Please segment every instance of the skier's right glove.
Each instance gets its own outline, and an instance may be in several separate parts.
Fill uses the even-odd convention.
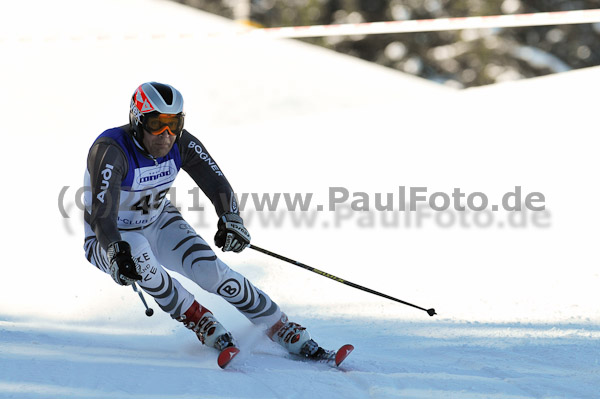
[[[115,241],[117,242],[110,243],[107,250],[107,254],[110,266],[110,272],[113,279],[118,285],[132,285],[136,280],[140,280],[143,278],[136,272],[136,263],[131,254],[131,246],[125,241]]]

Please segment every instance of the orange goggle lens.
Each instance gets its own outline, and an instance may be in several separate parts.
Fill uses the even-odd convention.
[[[183,114],[158,114],[156,115],[146,115],[144,119],[144,127],[147,131],[153,135],[160,135],[166,130],[170,135],[175,136],[179,134],[182,131],[183,127],[184,118]]]

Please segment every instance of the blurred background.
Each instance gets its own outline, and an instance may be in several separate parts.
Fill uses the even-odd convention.
[[[85,260],[81,196],[88,149],[104,130],[127,123],[131,96],[142,81],[171,83],[185,96],[186,128],[201,141],[239,194],[314,193],[313,206],[326,205],[331,186],[370,194],[372,209],[377,194],[398,193],[398,187],[427,187],[429,192],[486,193],[492,205],[518,185],[524,193],[543,192],[546,207],[543,212],[427,212],[420,225],[415,213],[391,211],[287,211],[281,201],[278,212],[254,211],[250,205],[241,213],[256,245],[372,289],[438,312],[436,316],[363,292],[251,250],[238,254],[217,252],[221,259],[270,295],[297,322],[310,327],[313,336],[331,337],[322,345],[338,345],[339,333],[358,346],[353,357],[364,373],[303,373],[293,365],[245,368],[235,391],[263,398],[305,391],[307,380],[316,388],[344,386],[356,396],[393,397],[597,398],[600,324],[599,182],[598,88],[600,84],[599,24],[570,25],[317,38],[294,40],[261,37],[249,28],[476,16],[600,8],[600,1],[340,0],[173,1],[169,0],[0,0],[0,101],[2,137],[0,215],[0,397],[119,398],[198,397],[198,385],[213,385],[216,393],[203,397],[225,397],[231,374],[212,373],[214,358],[198,356],[196,339],[154,304],[155,316],[146,318],[142,303],[130,287],[121,287]],[[219,216],[186,173],[180,173],[173,188],[185,219],[211,244]],[[182,276],[175,276],[236,335],[259,344],[262,334],[220,297],[207,293]]]
[[[551,74],[600,64],[600,24],[589,24],[432,32],[346,36],[298,39],[430,80],[459,88],[464,88]],[[599,0],[499,0],[495,1],[473,0],[243,0],[174,0],[224,17],[246,22],[258,27],[342,24],[387,21],[566,11],[599,8]]]
[[[266,26],[485,15],[591,7],[594,2],[488,2],[470,1],[268,2],[246,3],[207,2],[206,11],[168,0],[33,0],[26,2],[0,2],[0,107],[6,115],[2,125],[7,150],[0,163],[5,173],[0,204],[3,228],[9,239],[0,241],[3,264],[0,285],[0,317],[42,317],[103,323],[137,317],[149,326],[172,329],[171,320],[158,327],[145,317],[137,296],[88,264],[83,253],[83,227],[80,197],[88,148],[103,130],[127,123],[131,95],[140,83],[152,80],[171,84],[181,90],[186,102],[186,127],[204,143],[238,193],[314,193],[314,204],[326,205],[329,187],[345,187],[349,192],[398,193],[398,187],[428,187],[429,192],[484,192],[494,205],[502,195],[520,185],[524,193],[543,192],[546,206],[543,224],[532,223],[540,213],[519,213],[531,223],[511,225],[512,212],[446,214],[430,212],[423,225],[409,224],[395,212],[349,212],[338,225],[333,212],[316,212],[316,223],[293,224],[293,218],[313,215],[308,212],[284,212],[283,223],[273,222],[278,212],[243,212],[255,244],[348,280],[425,307],[435,307],[441,320],[556,322],[600,322],[597,235],[600,218],[594,203],[600,197],[596,89],[600,84],[598,35],[593,24],[521,28],[288,40],[235,35],[250,23]],[[335,314],[429,320],[429,316],[247,250],[241,254],[220,254],[225,262],[242,272],[293,314]],[[198,197],[206,212],[191,211],[193,182],[182,172],[174,186],[185,217],[201,236],[212,242],[218,217],[202,194]],[[192,287],[203,303],[221,314],[233,314],[222,300]],[[473,223],[479,215],[487,222]]]

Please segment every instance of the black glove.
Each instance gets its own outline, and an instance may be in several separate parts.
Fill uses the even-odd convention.
[[[218,231],[215,236],[214,240],[217,247],[221,248],[225,252],[227,251],[240,252],[247,247],[251,239],[250,235],[243,224],[243,220],[239,215],[232,213],[225,213],[220,218],[218,222]]]
[[[143,278],[136,272],[136,261],[132,258],[130,245],[124,241],[115,241],[117,242],[110,243],[107,250],[107,254],[110,265],[110,270],[112,278],[120,285],[132,285],[136,280],[140,280]]]

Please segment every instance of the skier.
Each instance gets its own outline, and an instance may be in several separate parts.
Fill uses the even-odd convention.
[[[183,98],[179,91],[167,84],[148,82],[139,86],[131,98],[129,124],[104,131],[94,142],[88,154],[85,186],[91,188],[85,192],[85,253],[89,262],[111,276],[118,285],[138,284],[148,295],[152,296],[160,308],[195,332],[202,343],[220,350],[236,346],[234,338],[209,310],[197,302],[192,294],[168,273],[167,269],[180,273],[208,292],[219,295],[235,307],[253,323],[264,327],[268,336],[291,353],[315,358],[321,350],[304,327],[290,321],[275,302],[243,276],[230,268],[216,256],[204,239],[198,235],[165,196],[181,168],[185,170],[211,201],[219,217],[214,243],[224,251],[241,252],[250,242],[251,238],[240,216],[233,190],[223,172],[198,139],[184,129]]]

